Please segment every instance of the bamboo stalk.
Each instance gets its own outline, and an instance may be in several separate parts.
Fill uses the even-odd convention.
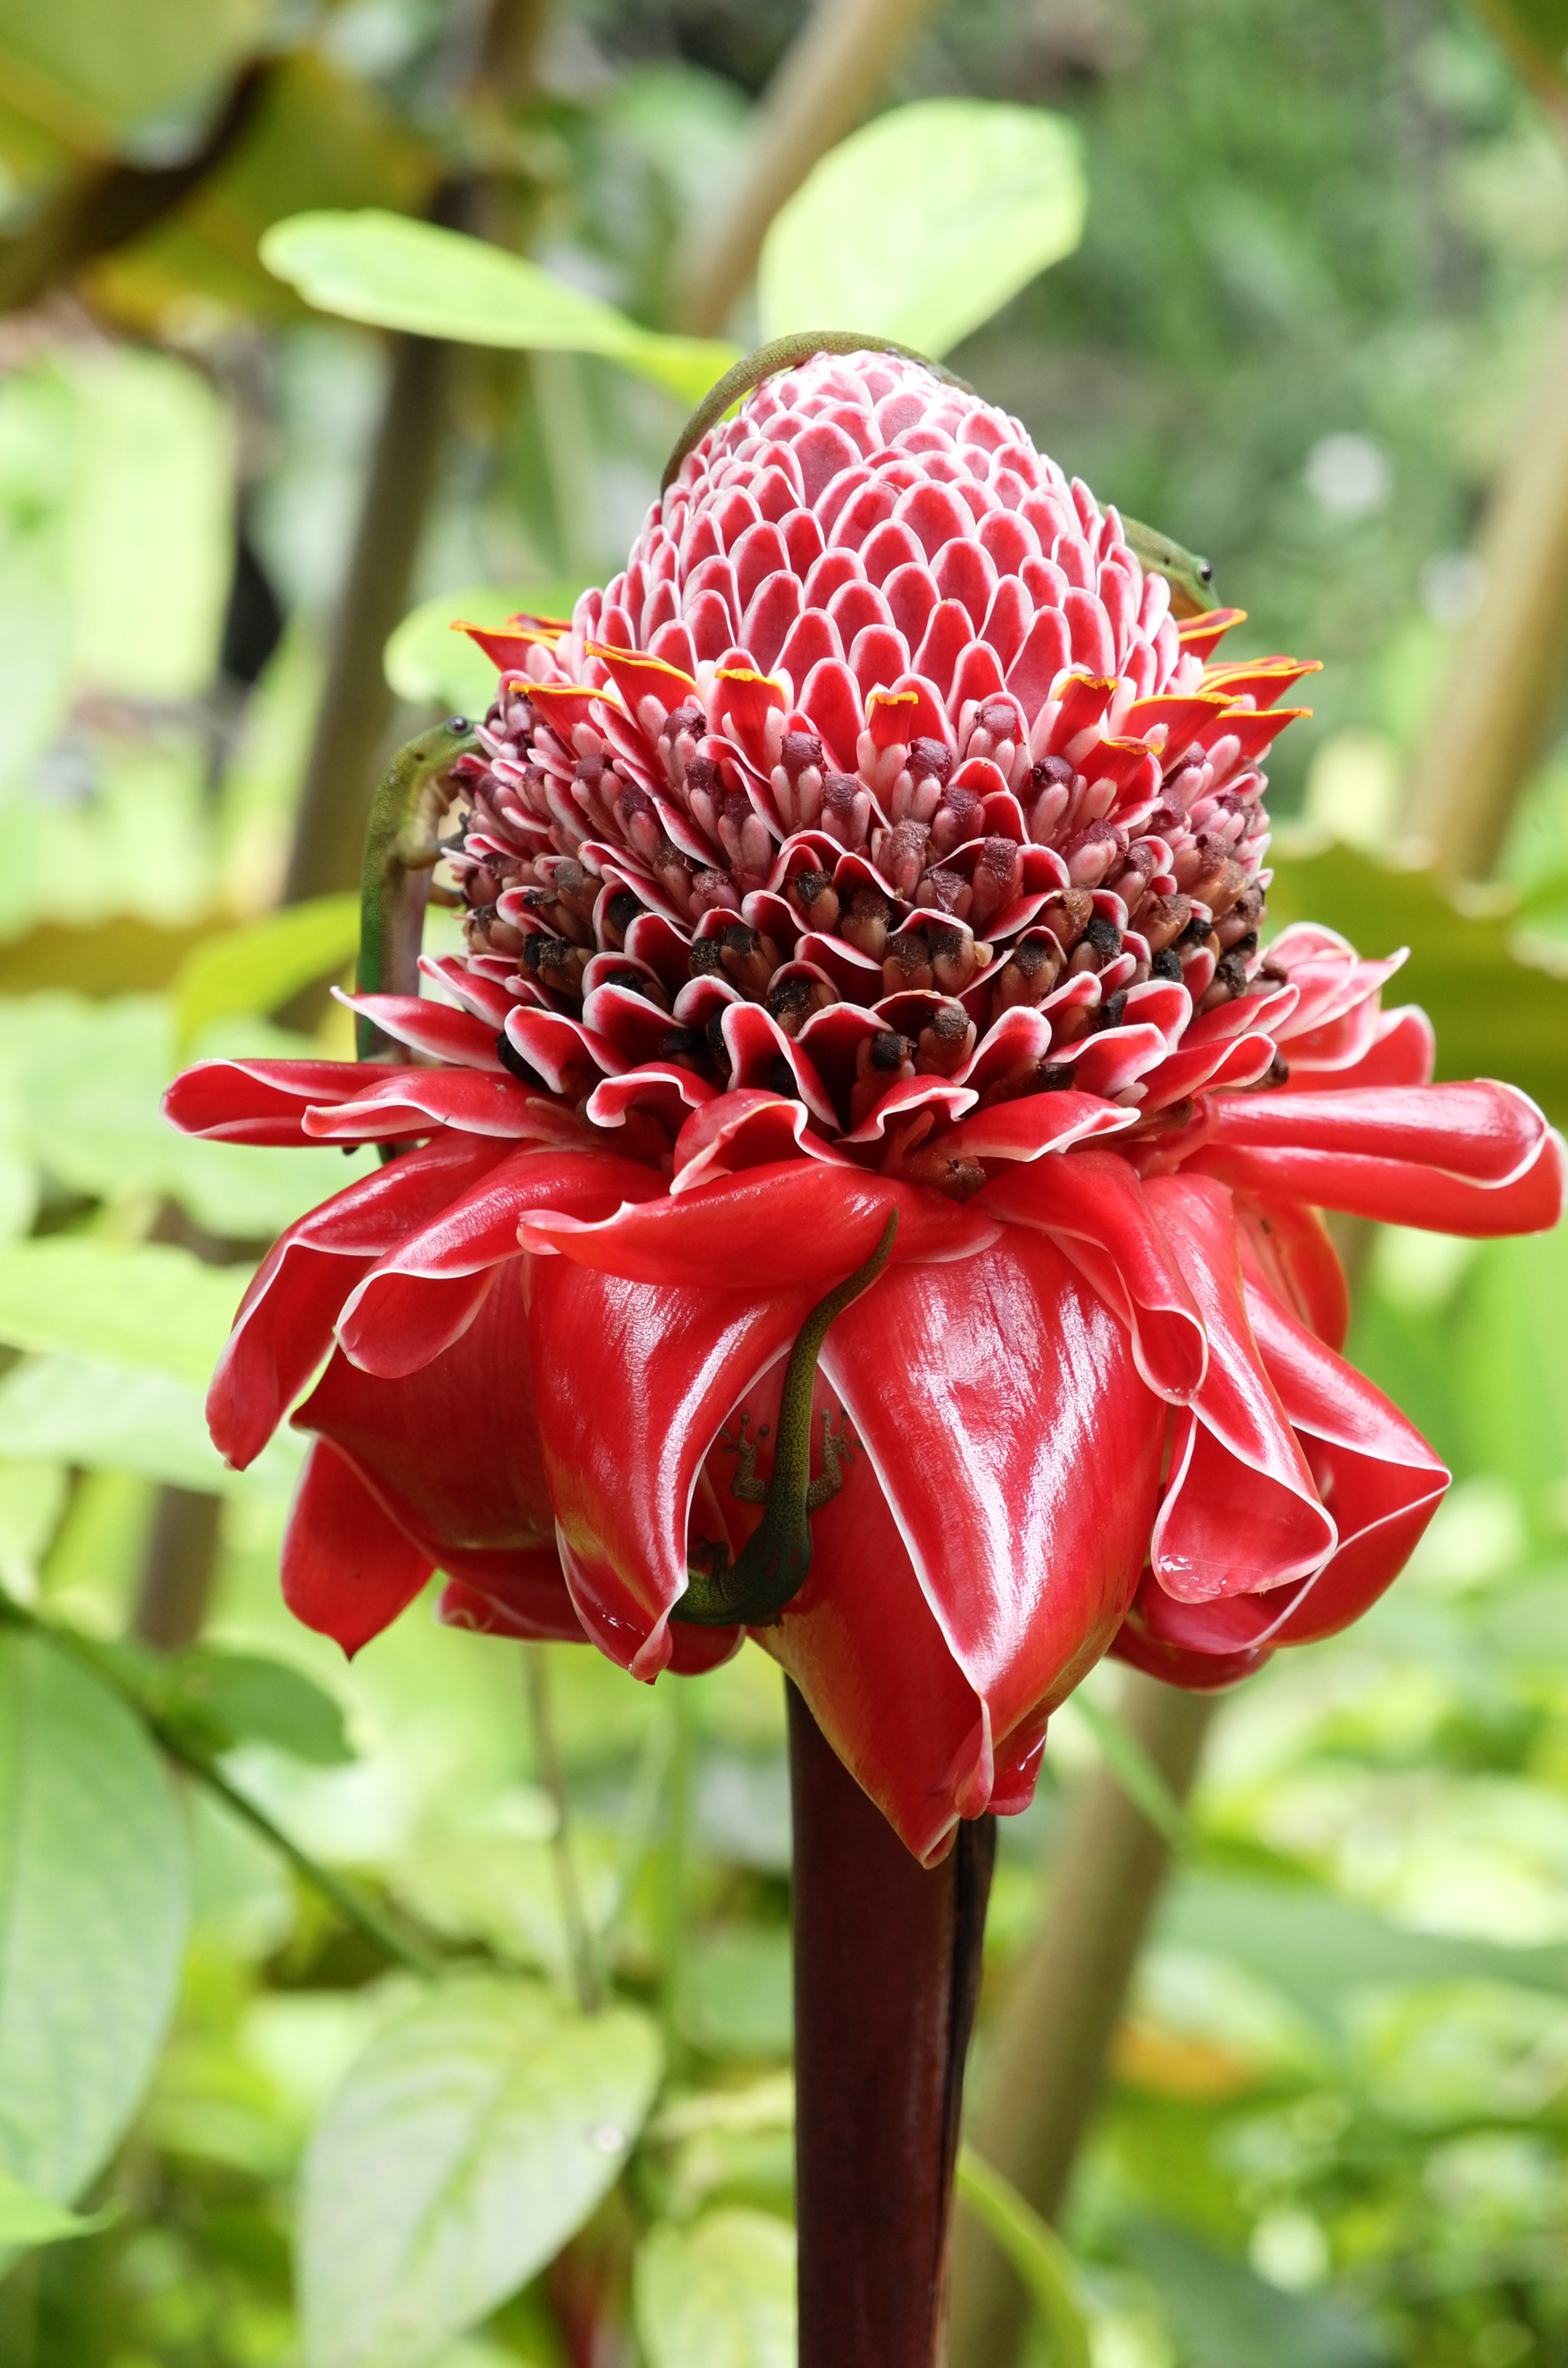
[[[1049,2222],[1059,2214],[1077,2151],[1101,2092],[1111,2042],[1169,1861],[1168,1845],[1107,1769],[1083,1785],[1059,1847],[1048,1920],[1017,1966],[986,2052],[984,2098],[973,2134],[973,2147]],[[968,2213],[960,2215],[953,2239],[951,2368],[1011,2368],[1023,2334],[1028,2305],[1023,2287],[995,2245]],[[1183,1692],[1130,1671],[1121,1694],[1120,1718],[1180,1801],[1191,1789],[1215,1697]]]
[[[1517,799],[1554,723],[1568,677],[1568,311],[1565,304],[1550,342],[1531,404],[1496,478],[1479,541],[1486,588],[1444,681],[1408,791],[1403,828],[1410,838],[1428,843],[1437,870],[1452,880],[1483,880],[1495,869]]]
[[[682,326],[694,335],[717,335],[754,273],[766,233],[775,215],[825,153],[858,125],[881,94],[893,68],[932,12],[935,0],[818,0],[813,12],[773,76],[757,109],[755,142],[744,180],[687,263],[679,309]]]

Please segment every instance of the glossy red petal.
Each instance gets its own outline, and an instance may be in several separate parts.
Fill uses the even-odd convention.
[[[498,1581],[488,1588],[461,1579],[449,1579],[438,1600],[437,1611],[441,1623],[475,1634],[533,1641],[588,1642],[562,1579],[557,1559],[549,1577],[532,1583]]]
[[[355,1099],[329,1107],[311,1107],[303,1119],[304,1134],[312,1141],[386,1141],[429,1134],[437,1126],[506,1139],[569,1140],[574,1131],[571,1114],[527,1090],[508,1075],[484,1075],[473,1070],[425,1069],[402,1065],[381,1069],[365,1064],[358,1072],[360,1089]]]
[[[764,1297],[694,1285],[659,1287],[613,1277],[561,1258],[540,1262],[530,1278],[528,1324],[535,1364],[551,1377],[539,1406],[544,1467],[555,1504],[562,1565],[582,1622],[601,1650],[640,1677],[653,1678],[670,1657],[667,1610],[686,1588],[688,1511],[700,1466],[724,1417],[794,1338],[814,1294],[778,1289]]]
[[[1426,1013],[1416,1006],[1405,1006],[1380,1015],[1369,1041],[1353,1062],[1342,1068],[1318,1068],[1295,1061],[1285,1090],[1295,1092],[1342,1091],[1350,1088],[1381,1088],[1426,1085],[1431,1081],[1436,1059],[1436,1034]]]
[[[1138,1122],[1139,1111],[1108,1103],[1096,1095],[1066,1089],[998,1102],[964,1119],[944,1140],[944,1146],[959,1156],[984,1160],[1032,1161],[1078,1144],[1121,1133]]]
[[[1190,1169],[1221,1178],[1239,1192],[1264,1201],[1288,1198],[1384,1222],[1471,1237],[1485,1238],[1551,1230],[1562,1217],[1568,1163],[1562,1136],[1551,1130],[1540,1140],[1534,1161],[1508,1183],[1490,1187],[1403,1161],[1316,1150],[1243,1149],[1210,1143],[1193,1155]],[[1296,1107],[1311,1107],[1320,1097],[1290,1097]]]
[[[975,1205],[993,1214],[1046,1232],[1053,1238],[1131,1333],[1137,1368],[1149,1387],[1174,1403],[1189,1400],[1201,1383],[1207,1365],[1207,1342],[1198,1309],[1141,1182],[1128,1163],[1114,1154],[1086,1148],[1005,1174],[990,1185]]]
[[[1193,1291],[1210,1343],[1209,1366],[1194,1405],[1177,1414],[1169,1479],[1154,1529],[1151,1558],[1156,1576],[1167,1592],[1187,1602],[1244,1593],[1300,1578],[1321,1567],[1334,1548],[1336,1531],[1253,1338],[1244,1301],[1238,1230],[1229,1195],[1206,1179],[1183,1177],[1153,1179],[1143,1187]]]
[[[1265,1203],[1236,1198],[1236,1213],[1243,1237],[1244,1264],[1251,1270],[1254,1262],[1276,1298],[1333,1349],[1341,1349],[1348,1330],[1351,1311],[1347,1283],[1337,1253],[1322,1220],[1313,1210],[1295,1201],[1275,1200]]]
[[[214,1442],[230,1464],[243,1470],[255,1459],[330,1348],[335,1320],[348,1292],[374,1260],[433,1219],[500,1157],[503,1146],[479,1139],[449,1137],[402,1157],[353,1184],[291,1226],[274,1245],[244,1297],[208,1393],[207,1418]]]
[[[810,1112],[802,1102],[761,1088],[743,1087],[713,1097],[684,1121],[674,1146],[675,1175],[668,1190],[676,1194],[687,1193],[719,1178],[778,1164],[793,1156],[819,1159],[834,1165],[846,1165],[844,1156],[810,1128]]]
[[[347,1463],[331,1447],[318,1440],[310,1452],[292,1507],[282,1549],[281,1578],[284,1601],[302,1624],[334,1638],[350,1657],[392,1622],[419,1593],[431,1575],[433,1563],[386,1514]]]
[[[994,1780],[993,1749],[986,1711],[959,1668],[924,1593],[870,1462],[863,1453],[847,1466],[845,1487],[812,1518],[813,1560],[805,1586],[776,1626],[756,1632],[757,1641],[788,1670],[839,1757],[917,1858],[930,1864],[947,1853],[960,1815],[979,1815],[989,1804]],[[768,1421],[778,1406],[778,1372],[746,1402]],[[733,1461],[714,1457],[714,1478],[722,1493]],[[834,1402],[819,1388],[818,1406]]]
[[[1245,1643],[1245,1626],[1265,1622],[1267,1598],[1238,1597],[1203,1604],[1183,1604],[1165,1595],[1150,1570],[1145,1570],[1127,1617],[1109,1648],[1112,1656],[1165,1682],[1188,1691],[1210,1691],[1231,1686],[1255,1672],[1271,1657],[1272,1647]],[[1301,1590],[1299,1584],[1288,1591],[1292,1600]]]
[[[337,1324],[337,1339],[351,1361],[365,1372],[391,1379],[413,1373],[457,1340],[472,1322],[499,1267],[517,1260],[517,1224],[529,1211],[541,1206],[591,1219],[604,1217],[629,1201],[663,1195],[665,1178],[644,1166],[605,1153],[561,1153],[530,1149],[506,1156],[432,1221],[403,1239],[366,1274],[348,1297]]]
[[[497,1029],[469,1014],[433,999],[409,996],[372,994],[354,996],[335,990],[338,1001],[373,1022],[382,1034],[431,1058],[485,1072],[497,1073],[504,1067],[495,1048]]]
[[[901,1223],[892,1253],[894,1263],[969,1258],[997,1238],[998,1223],[922,1188],[904,1185],[850,1167],[794,1160],[748,1172],[680,1197],[627,1207],[603,1224],[544,1213],[526,1219],[520,1232],[525,1247],[537,1252],[556,1251],[575,1264],[641,1281],[681,1286],[693,1281],[743,1290],[827,1288],[869,1258],[893,1208]]]
[[[300,1145],[311,1140],[302,1130],[303,1114],[310,1106],[350,1099],[363,1087],[363,1075],[357,1064],[340,1061],[288,1061],[215,1059],[199,1063],[180,1074],[166,1089],[163,1102],[164,1115],[180,1131],[210,1139],[275,1145]]]
[[[1335,1553],[1278,1630],[1277,1642],[1293,1644],[1336,1633],[1364,1611],[1403,1567],[1449,1486],[1449,1474],[1425,1440],[1382,1394],[1284,1311],[1260,1282],[1249,1281],[1246,1295],[1249,1316],[1261,1355],[1298,1435],[1317,1445],[1313,1458],[1321,1486],[1333,1506],[1339,1535]]]
[[[496,1592],[563,1588],[554,1548],[554,1520],[534,1400],[519,1257],[501,1271],[469,1329],[455,1344],[410,1377],[390,1381],[365,1373],[335,1352],[312,1394],[293,1417],[297,1427],[327,1438],[376,1497],[384,1512],[449,1575]],[[574,1633],[562,1602],[559,1634]]]
[[[1123,1614],[1143,1558],[1156,1497],[1165,1413],[1137,1375],[1127,1335],[1045,1235],[1014,1225],[991,1250],[964,1265],[892,1269],[835,1322],[822,1359],[867,1448],[937,1622],[1000,1738],[1044,1701],[1064,1694],[1103,1650]]]
[[[1517,1088],[1486,1080],[1471,1083],[1354,1088],[1311,1094],[1260,1094],[1217,1099],[1211,1141],[1216,1148],[1369,1158],[1411,1164],[1494,1190],[1517,1180],[1536,1162],[1548,1124],[1539,1109]]]

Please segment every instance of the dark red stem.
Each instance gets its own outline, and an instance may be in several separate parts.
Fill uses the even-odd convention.
[[[789,1690],[793,1814],[800,2368],[937,2368],[942,2347],[949,2227],[965,2055],[973,2018],[994,1841],[992,1819],[961,1826],[952,1852],[937,1869],[923,1870],[836,1759],[793,1685]]]

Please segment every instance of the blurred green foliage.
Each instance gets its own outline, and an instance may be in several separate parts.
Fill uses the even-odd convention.
[[[222,1492],[217,1592],[202,1645],[165,1679],[234,1788],[449,1960],[451,1978],[424,1992],[216,1800],[172,1778],[122,1703],[38,1642],[0,1634],[0,2247],[38,2242],[0,2283],[0,2359],[19,2368],[577,2367],[595,2334],[649,2368],[783,2368],[792,2351],[788,1788],[778,1672],[752,1650],[708,1679],[641,1690],[586,1651],[543,1656],[570,1794],[569,1860],[517,1651],[408,1617],[347,1667],[282,1611],[277,1557],[298,1440],[231,1474],[205,1439],[201,1386],[230,1313],[267,1240],[369,1160],[193,1144],[162,1127],[156,1102],[182,1051],[347,1051],[339,1008],[311,1040],[276,1024],[305,970],[346,972],[352,939],[327,906],[271,920],[383,362],[366,334],[311,315],[256,256],[267,226],[309,210],[424,207],[443,178],[478,175],[507,235],[642,331],[669,330],[680,245],[741,169],[751,103],[804,15],[796,0],[562,0],[535,86],[504,104],[463,98],[476,17],[439,0],[344,0],[326,10],[66,0],[0,8],[0,238],[21,239],[68,174],[188,153],[238,60],[270,55],[252,126],[192,198],[0,336],[0,1569],[6,1592],[100,1637],[127,1625],[162,1487]],[[1278,1663],[1226,1706],[1067,2226],[1100,2368],[1505,2368],[1568,2359],[1568,1245],[1381,1234],[1365,1262],[1353,1353],[1451,1460],[1460,1482],[1405,1580],[1353,1635]],[[1084,245],[953,351],[953,364],[1105,495],[1211,554],[1250,646],[1321,654],[1317,720],[1281,743],[1277,804],[1309,825],[1279,856],[1272,915],[1330,920],[1373,953],[1411,944],[1405,987],[1437,1016],[1443,1073],[1505,1075],[1567,1110],[1568,758],[1548,759],[1520,809],[1498,897],[1462,912],[1395,859],[1397,780],[1476,586],[1471,530],[1568,268],[1568,166],[1496,43],[1450,0],[952,0],[900,72],[893,96],[1048,106],[1073,123],[1090,191]],[[483,693],[447,621],[496,585],[549,608],[619,557],[652,496],[683,402],[601,358],[468,351],[415,606],[388,660],[407,723]],[[1105,1675],[1060,1717],[1037,1807],[1005,1827],[988,1948],[994,1985],[1042,1914],[1062,1809],[1117,1735]],[[583,2018],[573,1896],[613,2011]],[[1509,17],[1561,55],[1556,17],[1521,5]]]

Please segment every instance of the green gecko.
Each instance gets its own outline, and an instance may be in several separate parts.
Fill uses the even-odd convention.
[[[871,1257],[811,1311],[790,1354],[781,1394],[772,1474],[766,1484],[756,1475],[756,1451],[767,1433],[767,1425],[748,1438],[746,1417],[742,1416],[735,1438],[721,1432],[722,1441],[737,1452],[739,1461],[731,1493],[743,1502],[764,1504],[763,1519],[733,1563],[722,1546],[724,1566],[712,1573],[688,1565],[687,1591],[671,1609],[671,1619],[700,1625],[771,1625],[804,1584],[812,1562],[811,1516],[840,1491],[849,1448],[843,1425],[835,1434],[828,1413],[823,1415],[824,1470],[814,1480],[810,1474],[812,1397],[817,1363],[827,1331],[835,1318],[880,1276],[891,1254],[898,1221],[894,1211]]]
[[[1126,541],[1145,570],[1164,575],[1173,588],[1172,611],[1179,620],[1210,612],[1219,605],[1213,587],[1212,563],[1190,552],[1164,534],[1123,514],[1121,523]]]
[[[919,362],[944,381],[971,393],[968,383],[909,347],[873,333],[847,331],[803,331],[788,335],[763,346],[736,364],[715,384],[690,419],[668,459],[661,482],[661,493],[668,490],[687,453],[740,398],[771,376],[791,369],[821,353],[888,352]],[[1124,516],[1121,522],[1126,540],[1144,568],[1165,577],[1173,588],[1173,610],[1179,620],[1206,613],[1219,605],[1212,589],[1212,564],[1152,528]]]
[[[828,330],[795,332],[769,342],[738,362],[716,382],[687,423],[667,462],[661,482],[661,494],[668,489],[687,453],[741,397],[769,377],[790,370],[821,353],[850,354],[863,351],[891,353],[921,364],[942,381],[970,393],[973,391],[966,382],[915,350],[876,333]]]
[[[450,797],[449,768],[459,755],[479,748],[478,734],[467,718],[454,715],[410,741],[400,750],[375,793],[367,828],[361,873],[360,939],[357,979],[358,993],[416,993],[428,875],[442,853],[435,833]],[[356,1015],[356,1051],[358,1060],[374,1059],[388,1042],[368,1017]]]

